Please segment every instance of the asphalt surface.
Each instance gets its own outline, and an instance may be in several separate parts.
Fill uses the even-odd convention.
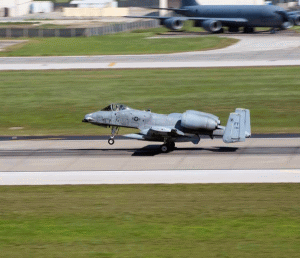
[[[241,40],[237,44],[223,49],[197,52],[189,52],[172,54],[136,55],[109,55],[101,56],[45,57],[6,57],[0,58],[0,70],[27,70],[78,69],[122,69],[126,68],[130,69],[139,68],[168,68],[172,67],[176,68],[193,67],[228,67],[251,66],[275,66],[300,65],[300,34],[286,34],[282,31],[277,34],[262,34],[244,35],[240,34],[232,35],[227,35]]]
[[[161,153],[159,149],[160,144],[154,144],[148,145],[140,149],[130,148],[118,148],[114,149],[102,148],[94,148],[90,149],[80,148],[70,149],[66,148],[60,149],[61,148],[28,150],[25,149],[21,150],[0,150],[0,157],[64,157],[62,156],[69,157],[80,156],[97,157],[140,156],[149,156],[149,157],[158,155],[162,156],[173,155],[171,156],[214,155],[212,154],[221,155],[231,154],[240,155],[300,155],[300,146],[290,147],[273,147],[269,146],[261,147],[236,147],[224,146],[208,148],[194,147],[180,147],[180,145],[171,153]]]
[[[198,145],[190,143],[178,143],[175,150],[164,154],[159,152],[160,143],[153,143],[131,140],[117,140],[113,146],[108,145],[107,140],[32,140],[0,141],[0,171],[5,172],[40,172],[63,171],[138,171],[161,170],[221,170],[226,169],[230,170],[265,169],[300,169],[300,138],[251,138],[242,143],[226,144],[220,139],[202,139]]]

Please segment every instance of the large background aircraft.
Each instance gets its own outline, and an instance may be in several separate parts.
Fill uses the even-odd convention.
[[[136,110],[122,104],[112,104],[98,112],[87,114],[82,121],[100,126],[111,127],[112,136],[108,141],[109,144],[114,144],[114,136],[117,132],[119,127],[137,128],[141,133],[124,135],[126,137],[139,140],[164,142],[160,149],[165,152],[175,149],[175,142],[192,142],[198,144],[200,140],[200,135],[209,135],[212,139],[215,137],[223,137],[224,143],[230,143],[243,141],[251,136],[250,113],[248,109],[236,109],[235,112],[230,114],[226,127],[221,126],[219,118],[212,114],[191,110],[182,113],[174,113],[167,115],[154,113],[147,111]]]
[[[172,30],[180,30],[183,26],[184,21],[190,20],[194,21],[194,27],[202,27],[209,32],[214,33],[219,33],[223,32],[223,27],[228,27],[229,32],[238,32],[240,27],[244,28],[244,33],[253,33],[255,27],[271,27],[273,32],[277,29],[286,29],[291,27],[294,25],[300,25],[300,16],[299,12],[288,12],[284,9],[280,7],[271,5],[200,5],[194,0],[182,0],[182,4],[181,8],[161,8],[173,11],[177,14],[181,15],[181,17],[157,16],[127,16],[130,18],[148,18],[159,19],[161,24]]]

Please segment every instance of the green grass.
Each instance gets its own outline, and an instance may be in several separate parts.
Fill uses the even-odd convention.
[[[220,116],[222,124],[226,125],[229,113],[234,111],[236,107],[249,108],[251,112],[252,131],[256,133],[300,133],[299,117],[300,81],[300,67],[277,67],[275,68],[201,69],[166,69],[122,70],[70,71],[34,71],[0,72],[0,135],[65,135],[110,134],[109,129],[101,128],[80,122],[85,114],[99,110],[109,104],[114,102],[126,104],[133,108],[144,110],[150,108],[153,112],[162,113],[183,112],[189,109],[199,110]],[[10,130],[11,127],[24,127],[24,130]],[[128,132],[128,130],[121,129],[120,134]]]
[[[39,56],[84,55],[97,55],[120,54],[135,54],[158,53],[167,53],[193,51],[213,49],[224,48],[237,42],[237,39],[221,38],[215,36],[184,38],[171,38],[149,39],[152,37],[167,30],[162,28],[148,30],[114,34],[102,36],[89,37],[63,38],[29,38],[27,43],[8,48],[4,51],[0,52],[0,56]]]
[[[300,33],[300,26],[296,26],[292,28],[294,29],[292,30],[294,30],[299,33]]]
[[[299,203],[300,189],[298,184],[228,184],[224,185],[154,185],[96,186],[0,187],[0,250],[0,257],[116,257],[225,257],[271,257],[286,258],[299,257],[300,249],[300,207]]]

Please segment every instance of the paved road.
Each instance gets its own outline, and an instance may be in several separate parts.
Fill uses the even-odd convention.
[[[182,183],[186,184],[197,183],[300,183],[300,169],[290,169],[286,170],[173,170],[133,171],[105,171],[81,172],[77,171],[65,172],[25,172],[21,173],[13,172],[0,172],[0,185],[78,185],[83,184],[87,185],[104,184],[175,184]]]
[[[85,56],[63,57],[26,57],[0,58],[0,70],[27,70],[38,69],[42,70],[57,69],[111,69],[134,68],[143,68],[196,67],[226,67],[249,66],[273,66],[300,65],[300,34],[290,35],[278,33],[277,35],[265,34],[243,35],[234,35],[233,37],[240,39],[240,42],[233,46],[223,49],[207,51],[170,54],[146,55],[129,55]]]
[[[238,143],[227,145],[223,143],[221,139],[209,140],[211,139],[203,139],[198,146],[191,143],[178,143],[175,151],[166,154],[162,154],[158,152],[159,143],[153,143],[125,140],[117,140],[113,146],[108,145],[106,140],[86,140],[82,141],[70,140],[52,140],[4,141],[0,141],[0,171],[5,172],[30,171],[45,172],[56,171],[126,171],[169,170],[206,169],[210,170],[223,169],[300,169],[300,138],[276,138],[270,139],[252,138],[243,143]]]

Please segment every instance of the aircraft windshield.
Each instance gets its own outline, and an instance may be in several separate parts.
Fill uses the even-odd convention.
[[[112,104],[102,109],[102,111],[119,111],[129,109],[129,107],[125,105],[121,104]]]

